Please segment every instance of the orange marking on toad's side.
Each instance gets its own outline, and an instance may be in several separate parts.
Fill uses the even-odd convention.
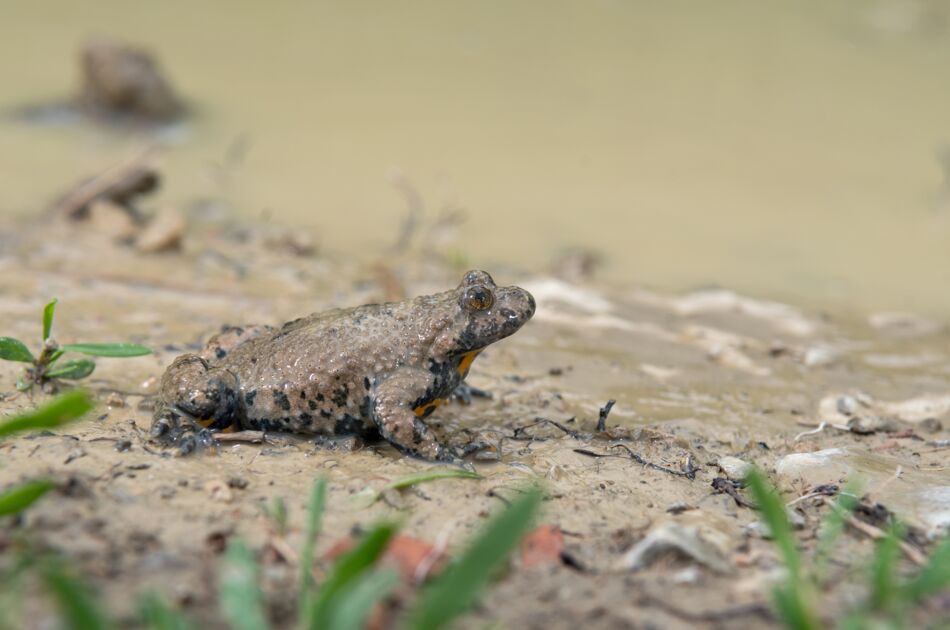
[[[420,417],[424,417],[433,411],[440,405],[442,404],[443,400],[441,399],[436,399],[426,404],[419,406],[414,409],[415,414]]]
[[[466,353],[463,355],[461,360],[457,369],[458,374],[464,377],[467,373],[472,363],[481,351],[477,350]]]

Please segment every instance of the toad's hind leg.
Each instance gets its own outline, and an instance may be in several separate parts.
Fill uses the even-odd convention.
[[[373,418],[383,438],[408,455],[435,461],[452,461],[456,459],[454,453],[439,441],[421,417],[436,407],[441,400],[432,400],[418,406],[413,406],[427,398],[427,393],[433,382],[433,375],[426,370],[404,368],[388,378],[377,387],[373,412]]]

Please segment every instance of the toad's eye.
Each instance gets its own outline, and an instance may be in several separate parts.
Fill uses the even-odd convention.
[[[483,286],[468,287],[462,296],[461,304],[464,309],[471,311],[478,311],[485,310],[491,307],[494,301],[494,297],[491,291],[487,288]]]

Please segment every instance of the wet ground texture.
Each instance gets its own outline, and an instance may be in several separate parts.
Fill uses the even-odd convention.
[[[122,208],[103,206],[78,219],[60,213],[0,231],[0,333],[38,344],[40,311],[49,298],[59,298],[55,335],[58,341],[135,341],[156,349],[151,357],[101,361],[88,382],[100,405],[87,421],[59,430],[0,443],[0,488],[43,475],[56,480],[59,490],[0,532],[0,552],[23,534],[71,559],[116,615],[129,615],[139,591],[156,588],[208,627],[222,627],[215,594],[219,556],[230,538],[242,536],[262,558],[264,586],[275,621],[289,623],[305,507],[313,481],[322,475],[329,480],[328,508],[318,556],[354,530],[388,516],[402,522],[402,533],[453,551],[526,484],[539,481],[547,491],[541,521],[561,544],[539,560],[523,552],[462,624],[466,628],[498,622],[507,627],[753,628],[777,624],[767,591],[781,575],[781,565],[739,483],[747,464],[759,465],[777,482],[797,519],[799,544],[808,552],[836,491],[849,479],[861,480],[864,511],[856,516],[872,529],[850,526],[834,551],[821,613],[830,621],[855,602],[873,544],[870,537],[893,513],[911,527],[903,567],[910,571],[950,522],[950,419],[950,335],[943,324],[899,312],[849,316],[810,312],[717,289],[674,295],[506,268],[490,269],[500,284],[518,284],[532,291],[539,305],[535,319],[513,337],[489,348],[475,363],[468,381],[494,397],[441,407],[430,419],[451,440],[468,441],[474,433],[494,444],[494,450],[469,462],[484,478],[435,482],[399,493],[390,492],[369,508],[356,509],[352,494],[433,465],[401,456],[387,444],[268,435],[263,443],[229,442],[195,457],[177,458],[146,442],[159,376],[176,355],[194,350],[225,324],[278,323],[315,311],[437,291],[456,285],[460,270],[446,258],[419,250],[356,260],[323,256],[298,232],[236,220],[226,213],[181,212],[155,227],[158,218],[126,220]],[[47,396],[15,393],[19,364],[0,362],[0,412],[5,416],[31,407]],[[279,535],[264,510],[278,496],[288,503],[289,528]],[[937,597],[918,613],[921,624],[948,614],[950,599]],[[29,597],[23,605],[44,621],[50,613]],[[152,228],[153,246],[142,246],[142,231]]]

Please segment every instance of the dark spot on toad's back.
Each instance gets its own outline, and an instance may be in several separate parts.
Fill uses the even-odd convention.
[[[349,390],[347,385],[344,384],[334,392],[332,400],[337,406],[342,407],[346,406],[348,399]]]
[[[252,390],[245,393],[245,402],[246,406],[253,406],[254,402],[257,392],[256,390]]]
[[[285,392],[281,390],[275,389],[272,390],[275,403],[280,408],[286,411],[291,409],[289,400]]]
[[[308,400],[308,406],[310,410],[316,410],[318,406],[316,402],[313,400]]]

